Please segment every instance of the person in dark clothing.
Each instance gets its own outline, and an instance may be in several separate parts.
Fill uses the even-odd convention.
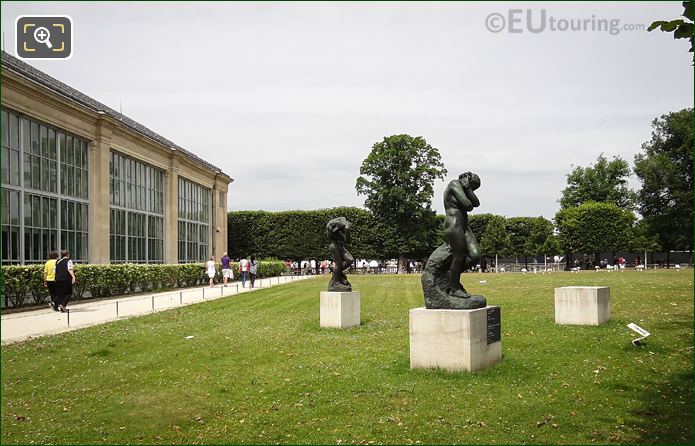
[[[227,283],[228,279],[233,279],[233,273],[231,267],[231,260],[227,253],[228,252],[224,252],[222,257],[221,262],[223,281],[223,286],[227,288]]]
[[[60,312],[65,312],[67,304],[73,293],[73,288],[76,278],[73,269],[73,263],[70,259],[70,252],[65,250],[61,252],[61,257],[57,260],[55,268],[55,278],[57,295],[56,302]]]
[[[255,258],[255,256],[251,256],[250,259],[249,273],[250,277],[250,288],[254,288],[257,275],[258,271],[258,262]]]

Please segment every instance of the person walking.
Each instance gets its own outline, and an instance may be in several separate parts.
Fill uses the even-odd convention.
[[[65,312],[68,303],[73,293],[73,288],[76,281],[76,277],[74,273],[74,267],[69,251],[63,250],[61,253],[61,257],[56,261],[55,272],[56,292],[57,296],[56,300],[58,311]]]
[[[210,287],[214,287],[214,279],[216,272],[216,268],[215,263],[212,256],[211,256],[207,262],[206,265],[207,274],[209,278],[209,283]]]
[[[249,262],[246,258],[242,258],[239,263],[240,267],[240,271],[242,284],[242,288],[245,288],[245,284],[248,279],[248,277],[250,266]]]
[[[223,282],[223,286],[227,288],[227,283],[228,279],[233,279],[233,272],[231,268],[231,260],[227,253],[228,252],[224,252],[221,259],[221,263]]]
[[[250,258],[249,265],[250,287],[250,288],[254,288],[255,280],[257,276],[258,266],[258,262],[253,255]]]
[[[59,256],[57,251],[51,251],[49,254],[49,260],[45,263],[44,268],[44,285],[48,290],[50,298],[49,306],[55,311],[59,311],[57,301],[57,291],[55,279],[55,275],[56,263]]]

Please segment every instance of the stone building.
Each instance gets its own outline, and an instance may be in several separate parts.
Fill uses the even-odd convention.
[[[77,262],[96,264],[125,262],[142,263],[177,263],[206,261],[211,255],[218,257],[227,249],[227,191],[232,179],[218,168],[131,119],[2,51],[1,209],[2,227],[2,264],[27,264],[44,262],[50,250],[68,249]]]

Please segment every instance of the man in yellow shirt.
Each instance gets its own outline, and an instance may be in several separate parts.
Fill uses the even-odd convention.
[[[51,251],[49,254],[49,260],[45,263],[44,268],[44,284],[47,288],[50,296],[51,301],[49,302],[49,306],[55,311],[59,311],[58,306],[56,303],[57,295],[57,291],[55,279],[56,262],[58,258],[58,253],[55,251]]]

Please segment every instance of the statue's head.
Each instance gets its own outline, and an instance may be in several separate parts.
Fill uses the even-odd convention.
[[[331,220],[327,223],[326,229],[329,240],[335,240],[344,239],[349,228],[349,222],[343,217],[338,217]]]
[[[459,180],[466,178],[467,178],[468,182],[468,183],[473,190],[477,190],[480,186],[481,185],[479,176],[478,175],[471,172],[466,172],[459,175]]]

